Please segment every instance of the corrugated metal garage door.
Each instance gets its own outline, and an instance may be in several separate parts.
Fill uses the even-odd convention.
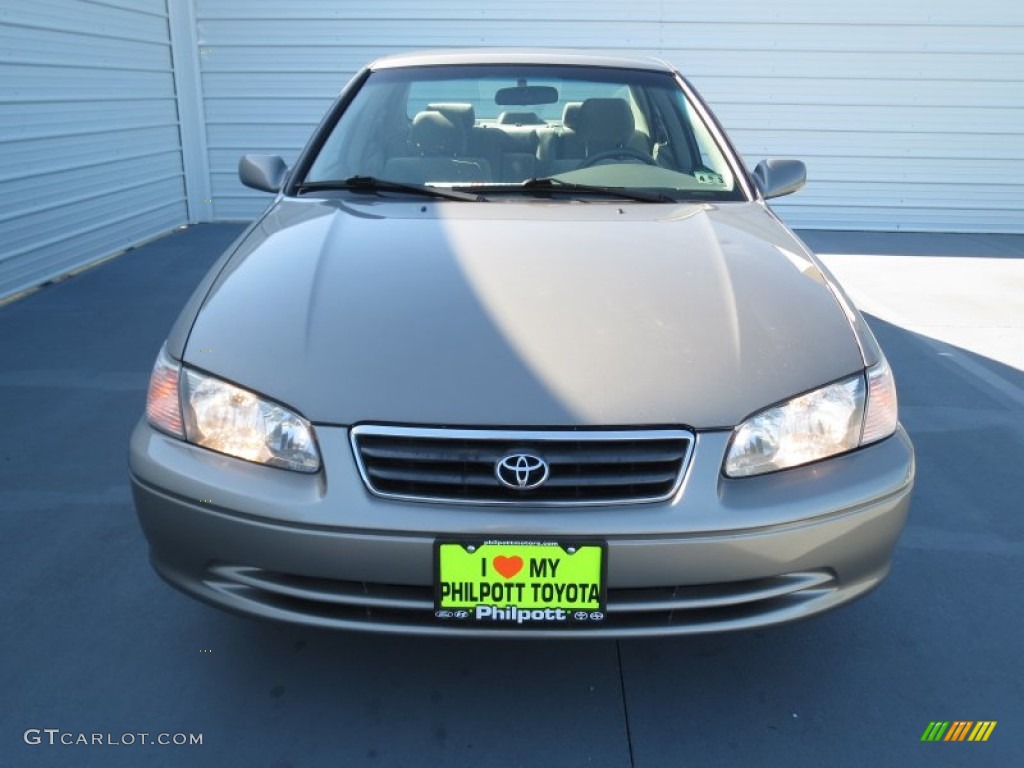
[[[458,1],[383,0],[329,3],[310,0],[197,0],[198,31],[215,219],[251,218],[268,198],[241,188],[234,177],[238,156],[245,151],[273,152],[292,160],[337,91],[362,63],[379,55],[415,48],[470,46],[535,46],[595,49],[666,57],[688,74],[716,110],[750,164],[767,155],[796,156],[807,160],[812,183],[797,196],[777,202],[777,208],[793,225],[822,228],[1024,232],[1024,79],[1024,4],[993,0],[862,0],[857,3],[810,3],[803,0],[732,0],[712,3],[581,0]]]
[[[187,221],[178,122],[165,0],[129,0],[102,3],[37,0],[4,3],[0,11],[0,296],[31,286]]]

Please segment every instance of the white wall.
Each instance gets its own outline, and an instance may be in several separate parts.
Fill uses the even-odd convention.
[[[0,0],[0,297],[27,288],[187,221],[178,122],[165,0],[128,0],[98,3],[61,0]]]
[[[416,48],[478,46],[543,46],[660,55],[677,64],[708,99],[751,166],[766,155],[799,156],[809,164],[810,186],[775,205],[792,225],[814,228],[1024,232],[1024,4],[1002,0],[860,0],[855,3],[809,2],[805,0],[719,0],[712,2],[569,0],[374,0],[370,1],[274,0],[195,0],[214,219],[250,219],[268,198],[240,187],[234,174],[238,156],[246,151],[273,152],[292,160],[340,88],[362,63],[383,54]]]

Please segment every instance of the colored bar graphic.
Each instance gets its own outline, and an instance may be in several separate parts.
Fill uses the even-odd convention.
[[[931,721],[920,738],[922,742],[931,742],[940,741],[953,742],[972,741],[976,742],[987,741],[998,721]]]
[[[944,741],[962,741],[966,735],[969,728],[973,723],[969,721],[954,721],[951,728]]]
[[[950,725],[949,721],[931,721],[921,738],[921,741],[937,741],[941,739]]]
[[[997,722],[998,721],[978,721],[968,740],[971,741],[987,741],[993,730]]]

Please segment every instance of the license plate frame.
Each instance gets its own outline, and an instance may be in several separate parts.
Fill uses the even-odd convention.
[[[607,542],[596,539],[497,539],[480,537],[440,537],[434,540],[434,612],[435,620],[487,627],[536,628],[540,626],[590,626],[603,623],[607,615]]]

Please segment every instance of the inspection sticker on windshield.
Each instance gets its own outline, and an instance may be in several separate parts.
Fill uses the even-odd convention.
[[[601,623],[605,617],[605,545],[600,542],[557,543],[526,541],[436,541],[435,618],[491,626],[545,626]]]
[[[724,185],[724,179],[722,175],[713,172],[703,171],[696,171],[694,175],[697,182],[703,184],[709,184]]]

